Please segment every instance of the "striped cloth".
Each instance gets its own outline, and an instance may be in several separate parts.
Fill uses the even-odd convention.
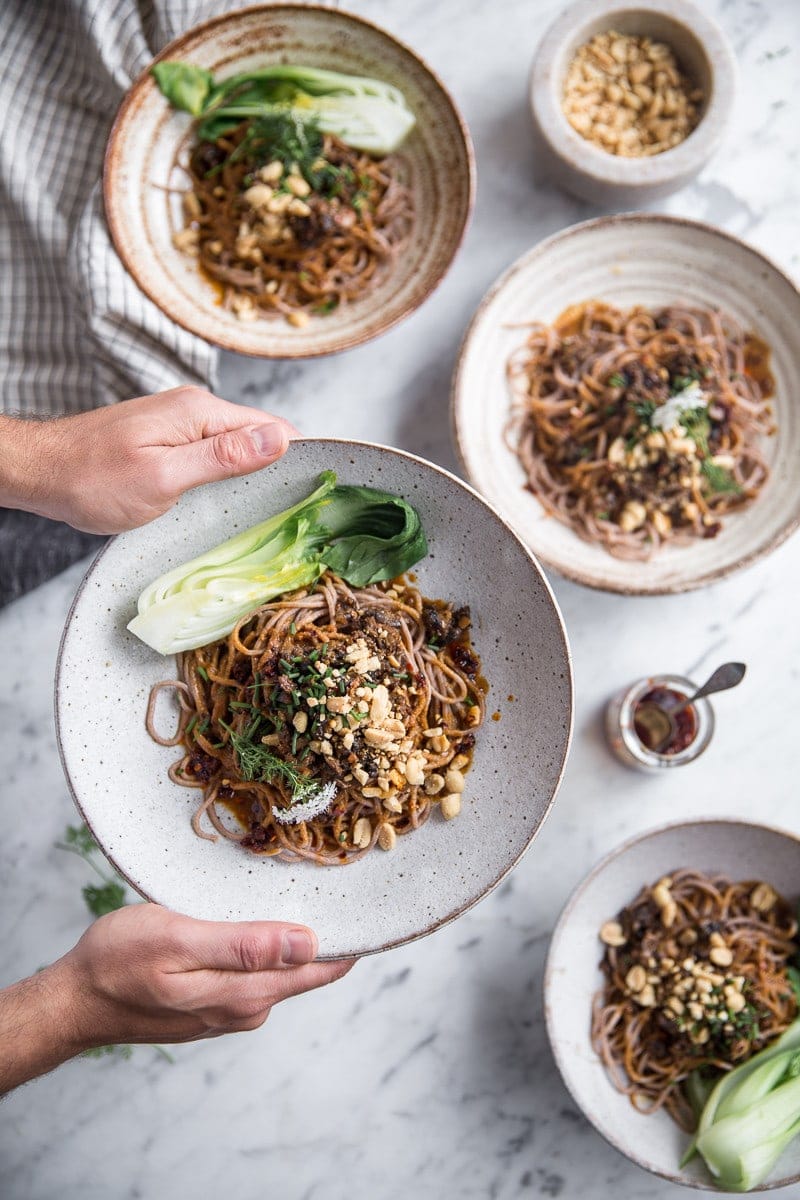
[[[130,279],[111,245],[103,214],[100,181],[105,140],[124,92],[164,45],[194,24],[242,3],[234,0],[3,0],[0,13],[0,410],[25,417],[72,413],[191,381],[214,387],[218,352],[168,320]],[[92,547],[96,540],[40,518],[0,509],[0,604],[43,580]]]

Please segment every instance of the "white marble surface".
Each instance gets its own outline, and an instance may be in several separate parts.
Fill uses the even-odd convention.
[[[551,1196],[665,1200],[679,1189],[644,1174],[606,1146],[576,1110],[553,1066],[542,1023],[541,976],[549,932],[569,891],[600,856],[629,834],[673,818],[704,814],[752,815],[800,831],[795,782],[800,766],[796,725],[800,628],[796,619],[800,540],[796,537],[762,564],[715,588],[682,597],[640,600],[597,594],[554,580],[572,640],[577,694],[575,741],[559,801],[533,849],[504,887],[455,924],[417,944],[362,962],[337,986],[283,1005],[260,1032],[176,1049],[174,1066],[139,1048],[131,1061],[77,1061],[15,1093],[0,1105],[0,1196],[5,1200],[210,1200],[221,1195],[319,1200]],[[447,412],[449,378],[462,329],[487,285],[513,257],[545,235],[594,212],[550,187],[531,162],[525,91],[527,69],[538,35],[561,7],[556,1],[356,0],[352,9],[382,22],[421,51],[454,91],[474,132],[479,170],[478,204],[471,231],[454,269],[435,296],[409,321],[381,340],[336,359],[299,365],[228,361],[223,392],[285,413],[304,430],[391,442],[453,467]],[[75,568],[0,614],[0,640],[4,659],[0,753],[7,774],[1,790],[0,899],[3,932],[0,983],[17,979],[66,949],[84,928],[83,865],[51,847],[73,813],[55,750],[50,687],[60,629],[82,570]],[[727,147],[696,184],[662,205],[668,211],[709,220],[754,242],[790,270],[797,270],[799,6],[794,0],[702,0],[730,34],[743,71],[740,99]],[[741,690],[717,701],[718,733],[706,757],[674,778],[651,780],[626,771],[606,751],[599,724],[602,702],[615,687],[649,670],[672,669],[696,675],[726,658],[746,659],[751,669]]]

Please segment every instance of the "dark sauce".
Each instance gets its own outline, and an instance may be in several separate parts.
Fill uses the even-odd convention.
[[[634,710],[633,719],[634,730],[643,746],[651,751],[655,750],[652,731],[646,723],[637,719],[637,713],[641,705],[648,704],[660,708],[688,698],[686,694],[675,689],[661,686],[656,686],[641,697]],[[695,709],[690,705],[670,712],[675,726],[675,733],[666,745],[660,747],[657,752],[662,755],[674,755],[686,749],[693,741],[697,733],[697,719]]]

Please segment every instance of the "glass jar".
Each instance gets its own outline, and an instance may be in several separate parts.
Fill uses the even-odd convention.
[[[694,735],[683,749],[668,754],[650,749],[639,738],[634,725],[635,708],[649,692],[656,688],[667,688],[690,697],[697,687],[691,680],[677,675],[659,674],[641,679],[623,689],[611,698],[606,706],[605,725],[609,745],[620,760],[628,766],[647,772],[655,772],[684,765],[695,760],[708,746],[714,731],[714,714],[708,699],[703,697],[690,705],[695,717]]]

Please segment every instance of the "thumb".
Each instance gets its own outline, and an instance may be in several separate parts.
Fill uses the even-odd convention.
[[[195,442],[173,447],[169,451],[169,464],[172,483],[178,493],[206,483],[247,474],[268,466],[284,454],[289,445],[289,433],[285,423],[275,420],[269,420],[259,424],[225,431]]]

